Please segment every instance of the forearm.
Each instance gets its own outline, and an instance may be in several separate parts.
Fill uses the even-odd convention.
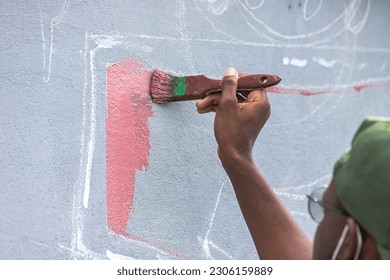
[[[238,202],[253,239],[258,253],[261,259],[311,259],[312,246],[310,241],[306,235],[299,227],[290,214],[270,187],[254,164],[250,157],[243,157],[238,155],[233,157],[222,157],[222,163],[231,181],[235,191]]]
[[[311,244],[308,238],[300,229],[256,168],[251,159],[251,153],[253,145],[262,128],[270,115],[270,104],[265,90],[257,90],[251,91],[244,102],[239,103],[237,99],[238,72],[233,68],[227,68],[221,86],[221,95],[209,95],[197,103],[197,112],[204,113],[212,111],[216,112],[214,124],[214,129],[218,147],[218,153],[223,165],[229,176],[234,188],[240,207],[250,231],[259,255],[263,259],[309,259],[311,255]]]

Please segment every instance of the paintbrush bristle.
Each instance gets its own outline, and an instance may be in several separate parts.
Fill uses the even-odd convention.
[[[165,103],[169,102],[173,100],[173,87],[174,81],[176,77],[165,72],[157,69],[155,69],[152,74],[150,86],[150,92],[152,99],[155,103]]]

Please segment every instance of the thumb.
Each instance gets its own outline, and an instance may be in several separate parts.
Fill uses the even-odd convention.
[[[222,86],[221,84],[222,89],[221,96],[219,103],[219,106],[223,108],[227,106],[228,107],[237,107],[238,105],[238,101],[236,96],[238,80],[238,75],[237,71],[233,68],[229,67],[226,71],[222,80]]]

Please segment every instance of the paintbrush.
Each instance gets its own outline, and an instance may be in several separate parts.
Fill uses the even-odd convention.
[[[181,101],[201,99],[210,94],[221,92],[221,80],[211,79],[203,75],[178,77],[157,69],[155,69],[152,74],[150,86],[150,92],[152,99],[155,103],[166,103],[174,101]],[[238,86],[237,90],[239,95],[245,99],[244,95],[240,94],[240,92],[266,88],[277,84],[282,80],[278,76],[266,74],[255,74],[253,75],[247,75],[238,78]]]

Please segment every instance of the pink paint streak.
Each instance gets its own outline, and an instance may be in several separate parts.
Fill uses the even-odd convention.
[[[305,96],[309,96],[323,94],[330,94],[353,93],[359,93],[364,90],[370,88],[386,88],[390,87],[390,83],[380,82],[376,83],[358,84],[357,84],[353,86],[350,88],[342,89],[338,88],[334,89],[314,90],[310,90],[301,88],[291,88],[275,87],[271,87],[267,89],[267,92],[273,93],[292,94],[297,94]]]
[[[124,60],[107,68],[107,84],[108,112],[106,122],[106,152],[107,174],[107,222],[110,229],[115,233],[127,236],[126,229],[133,207],[135,176],[137,170],[141,170],[148,167],[148,158],[150,149],[148,119],[152,114],[152,110],[150,102],[149,85],[151,74],[140,61],[134,60]]]

